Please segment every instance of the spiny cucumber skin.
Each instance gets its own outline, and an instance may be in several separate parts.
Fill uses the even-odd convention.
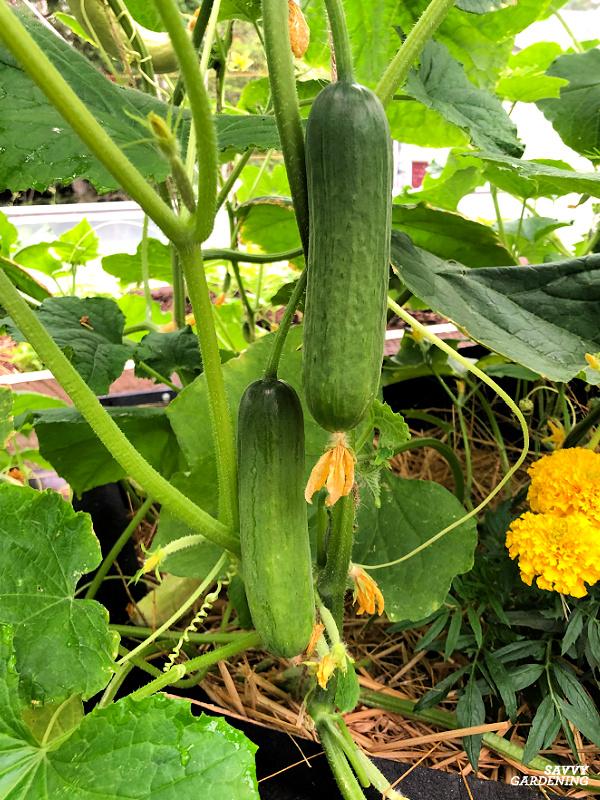
[[[285,382],[277,380],[259,380],[247,387],[240,404],[238,418],[238,439],[240,534],[242,570],[251,616],[267,650],[277,656],[291,658],[304,651],[309,641],[315,621],[315,605],[311,556],[304,489],[304,425],[301,404],[294,389]]]
[[[362,420],[376,395],[379,384],[384,343],[390,255],[392,178],[392,149],[388,123],[383,107],[372,91],[357,84],[338,82],[330,85],[320,93],[313,105],[307,127],[306,155],[309,198],[310,232],[303,357],[305,395],[311,414],[322,427],[332,432],[350,430]]]

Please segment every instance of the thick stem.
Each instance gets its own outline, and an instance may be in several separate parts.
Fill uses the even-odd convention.
[[[327,561],[326,566],[319,581],[319,592],[324,602],[331,612],[338,630],[342,630],[344,605],[354,534],[354,523],[355,507],[354,496],[350,494],[339,499],[332,510],[332,518],[331,531],[327,549]]]
[[[148,497],[139,508],[129,523],[102,562],[85,594],[85,599],[93,599],[110,569],[124,547],[145,517],[153,502],[152,498]]]
[[[196,153],[198,168],[198,205],[195,215],[194,226],[195,238],[201,242],[209,236],[213,229],[216,207],[218,163],[217,152],[217,139],[209,99],[192,42],[184,26],[182,18],[174,0],[154,0],[170,38],[180,65],[190,105],[196,140]]]
[[[223,378],[218,342],[213,321],[213,310],[205,274],[201,250],[199,244],[179,251],[180,260],[182,265],[195,318],[208,394],[209,410],[215,450],[219,485],[219,519],[228,527],[236,529],[238,514],[236,452],[234,430]]]
[[[341,747],[325,721],[317,722],[317,728],[318,734],[337,784],[344,800],[365,800],[365,796],[351,768]]]
[[[197,506],[159,474],[136,450],[100,403],[97,398],[52,339],[37,317],[14,287],[4,272],[0,269],[0,294],[3,306],[8,312],[23,335],[31,345],[65,391],[95,433],[125,472],[141,485],[149,495],[196,531],[217,544],[239,555],[239,541],[228,528]]]
[[[432,0],[410,32],[379,82],[376,88],[376,93],[384,106],[391,101],[395,93],[406,81],[410,69],[420,55],[426,43],[444,20],[448,13],[454,5],[454,0]]]
[[[201,6],[192,35],[192,45],[195,51],[199,51],[202,44],[205,32],[210,18],[214,0],[204,0]],[[181,74],[178,79],[174,90],[172,99],[173,105],[178,106],[182,104],[185,94],[185,84]]]
[[[276,334],[275,340],[265,371],[265,379],[276,379],[277,373],[286,338],[294,316],[297,307],[306,288],[307,272],[305,268],[298,280],[288,303]]]
[[[338,80],[351,83],[354,81],[354,75],[352,55],[350,42],[342,0],[325,0],[325,3],[330,24],[335,56],[335,62]]]
[[[173,318],[176,326],[179,330],[185,326],[186,308],[186,290],[184,277],[178,254],[175,247],[171,245],[173,304]]]
[[[202,256],[204,261],[217,260],[227,260],[231,262],[237,261],[238,262],[263,264],[284,261],[288,261],[298,257],[304,254],[302,248],[275,253],[267,253],[267,254],[243,252],[232,248],[221,248],[219,249],[209,249],[202,251]]]
[[[6,0],[0,0],[0,39],[15,58],[83,142],[130,196],[136,201],[171,241],[182,241],[185,237],[185,229],[182,224],[97,121],[76,93],[64,79],[9,8]]]
[[[237,640],[246,635],[244,632],[218,633],[209,632],[205,633],[190,632],[186,635],[189,642],[198,644],[217,643],[226,643]],[[133,638],[144,639],[153,633],[153,629],[148,627],[128,625],[111,624],[110,629],[115,631],[125,638]],[[159,640],[177,640],[181,638],[182,632],[178,630],[165,630],[156,638]]]
[[[308,253],[308,242],[309,220],[304,141],[304,137],[299,109],[288,24],[288,0],[262,0],[263,23],[266,53],[273,104],[280,140],[300,234],[305,253]]]

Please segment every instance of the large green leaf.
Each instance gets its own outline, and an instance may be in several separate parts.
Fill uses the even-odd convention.
[[[92,390],[99,394],[106,393],[111,383],[120,376],[129,354],[129,348],[122,343],[124,324],[124,316],[114,300],[102,297],[83,298],[71,297],[57,297],[44,300],[37,312],[38,317],[55,341],[62,349]],[[7,326],[14,338],[22,342],[23,336],[9,319]]]
[[[164,30],[164,26],[160,15],[154,3],[146,0],[123,0],[126,6],[133,19],[141,25],[146,28],[153,31],[159,32]]]
[[[408,203],[423,202],[438,208],[454,211],[463,197],[485,182],[482,163],[479,159],[471,157],[464,151],[453,151],[449,153],[448,158],[441,172],[437,176],[426,173],[421,189],[414,191],[407,191],[404,195],[395,198],[396,203]]]
[[[414,144],[425,147],[462,147],[468,144],[469,139],[466,133],[446,120],[440,113],[407,96],[403,96],[396,99],[387,106],[386,111],[392,137],[398,141],[408,144]]]
[[[446,46],[439,42],[429,41],[422,52],[419,69],[411,71],[404,90],[410,96],[439,113],[448,121],[467,132],[475,145],[487,150],[498,151],[518,157],[523,153],[524,147],[518,140],[516,127],[507,114],[498,98],[472,84],[465,74],[462,65],[451,56]]]
[[[245,244],[251,243],[257,245],[265,252],[282,252],[300,247],[300,241],[296,218],[291,200],[281,197],[261,197],[249,201],[240,206],[238,212],[238,219],[240,223],[240,240]]]
[[[77,496],[97,486],[117,481],[126,477],[126,473],[96,436],[80,414],[75,409],[68,407],[61,409],[48,409],[35,412],[30,418],[35,426],[41,454],[69,484]],[[106,409],[111,417],[137,449],[152,465],[167,477],[179,468],[181,456],[164,409],[147,407],[115,407]]]
[[[410,207],[399,205],[393,205],[393,227],[409,235],[415,244],[436,254],[441,258],[460,261],[472,267],[497,266],[508,263],[512,260],[510,255],[501,244],[495,231],[490,227],[466,218],[459,214],[432,208],[425,205]]]
[[[568,83],[565,79],[548,75],[546,71],[554,59],[562,53],[561,47],[556,42],[538,42],[512,55],[496,86],[496,92],[504,98],[513,102],[535,102],[544,98],[559,97],[561,88]]]
[[[202,369],[202,364],[197,337],[188,325],[183,328],[172,332],[152,332],[146,335],[137,346],[134,352],[134,359],[138,362],[143,362],[164,377],[169,378],[173,372],[180,370],[198,374]],[[142,366],[135,371],[141,376],[146,375]]]
[[[585,352],[594,353],[600,350],[600,331],[598,324],[600,309],[600,255],[535,266],[467,269],[460,263],[445,261],[414,246],[406,236],[396,233],[393,237],[392,261],[402,279],[416,295],[466,330],[471,337],[503,355],[552,380],[567,382],[586,367]]]
[[[103,688],[111,677],[119,636],[108,631],[108,613],[102,605],[93,600],[75,600],[74,595],[77,582],[82,575],[91,571],[101,562],[101,552],[88,515],[76,512],[59,494],[49,491],[41,493],[27,487],[0,485],[0,623],[14,626],[17,666],[28,696],[40,700],[61,700],[77,693],[87,699]]]
[[[382,478],[380,507],[376,508],[368,492],[362,492],[357,518],[358,529],[353,552],[353,560],[366,565],[390,562],[410,552],[450,524],[464,515],[465,510],[454,496],[442,486],[433,482],[402,479],[387,475]],[[475,521],[470,520],[405,562],[371,572],[384,594],[386,612],[391,621],[424,619],[443,604],[454,577],[467,571],[472,567],[477,538]]]
[[[181,392],[167,408],[167,413],[184,454],[192,471],[214,476],[212,486],[216,487],[216,474],[214,448],[209,421],[208,403],[205,378],[201,375]],[[223,366],[223,374],[230,408],[235,421],[240,399],[247,386],[262,375],[274,340],[274,334],[264,337],[253,344],[238,357],[230,360]],[[302,354],[300,349],[302,341],[302,327],[291,328],[286,340],[278,376],[293,386],[302,400]],[[304,405],[307,469],[314,465],[328,439],[328,434],[315,423]]]
[[[143,280],[142,271],[142,243],[139,243],[135,254],[127,253],[118,253],[105,256],[102,260],[102,268],[109,274],[118,278],[122,285],[141,284]],[[147,242],[148,246],[147,250],[149,278],[170,283],[172,279],[172,266],[171,255],[169,246],[151,237]]]
[[[456,0],[456,7],[464,11],[476,14],[482,14],[497,10],[507,6],[513,4],[513,0]]]
[[[0,267],[6,274],[16,288],[26,295],[40,302],[51,296],[51,294],[48,289],[37,281],[24,269],[18,264],[14,262],[2,262]]]
[[[261,15],[261,0],[222,0],[219,11],[219,19],[237,19],[249,22],[255,22]]]
[[[193,717],[187,701],[158,696],[139,701],[127,697],[105,708],[97,708],[79,722],[66,739],[39,741],[21,718],[29,709],[19,697],[19,679],[11,643],[11,629],[2,625],[0,632],[0,760],[2,764],[1,795],[8,800],[32,800],[36,798],[68,798],[72,800],[95,800],[113,798],[177,800],[195,800],[199,797],[209,797],[213,800],[258,800],[254,761],[255,746],[240,732],[228,725],[224,719],[205,716]]]
[[[485,162],[485,173],[487,178],[500,189],[523,199],[539,197],[561,196],[572,193],[588,194],[594,197],[600,197],[600,173],[580,173],[573,170],[564,161],[538,160],[525,161],[498,154],[475,154]]]
[[[537,104],[567,145],[578,152],[595,161],[600,160],[600,50],[592,49],[583,53],[566,54],[559,57],[552,63],[547,72],[548,76],[565,80],[569,83],[560,89],[560,98],[540,100]]]
[[[100,191],[118,188],[114,179],[91,154],[6,49],[0,48],[0,114],[2,118],[0,129],[0,188],[17,191],[32,188],[43,190],[52,184],[70,182],[78,177],[87,177]],[[149,138],[148,129],[139,121],[153,111],[166,119],[168,106],[145,93],[119,87],[106,78],[79,53],[41,24],[23,14],[22,19],[31,34],[63,76],[137,168],[148,178],[158,182],[168,176],[169,166]],[[250,147],[268,149],[279,145],[274,117],[217,115],[216,122],[220,149],[243,152]],[[184,124],[180,126],[181,138],[186,139],[188,114],[184,112]]]

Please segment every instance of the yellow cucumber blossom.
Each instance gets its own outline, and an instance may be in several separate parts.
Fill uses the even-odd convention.
[[[158,574],[158,568],[165,555],[163,547],[158,549],[158,550],[148,556],[145,560],[140,572],[141,575],[154,571]]]
[[[355,463],[356,459],[348,444],[345,433],[335,433],[332,438],[330,446],[321,457],[311,472],[305,491],[305,498],[308,503],[312,503],[312,498],[315,492],[326,486],[328,494],[325,504],[329,507],[333,506],[341,497],[350,494],[354,483]]]
[[[559,421],[550,417],[547,421],[547,426],[551,434],[541,440],[545,443],[552,444],[557,449],[562,447],[566,437],[566,433],[563,424]]]
[[[354,584],[353,597],[354,603],[358,606],[356,614],[361,615],[364,613],[371,615],[377,614],[382,615],[384,611],[384,598],[375,580],[360,567],[352,565],[349,571],[349,576],[352,580]]]
[[[309,667],[315,671],[318,684],[321,688],[326,689],[329,680],[338,668],[345,674],[349,663],[353,662],[348,654],[345,647],[341,641],[332,646],[330,650],[317,662],[305,661],[305,665]]]
[[[512,523],[507,534],[506,542],[511,558],[518,560],[522,580],[530,586],[537,577],[537,586],[542,589],[551,590],[575,597],[584,597],[587,593],[586,583],[593,586],[600,578],[600,527],[582,513],[573,513],[563,516],[527,512]]]
[[[585,359],[590,368],[597,371],[600,371],[600,353],[591,354],[586,352]]]

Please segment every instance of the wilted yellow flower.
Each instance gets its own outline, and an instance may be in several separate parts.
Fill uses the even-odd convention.
[[[295,57],[302,58],[308,48],[310,41],[310,30],[299,4],[294,0],[288,0],[288,20],[290,41],[292,51]]]
[[[159,330],[162,332],[172,332],[178,329],[174,320],[171,320],[170,322],[160,326]],[[195,318],[194,314],[187,314],[185,317],[185,324],[191,326],[195,325]]]
[[[532,511],[557,515],[564,515],[580,512],[600,526],[600,454],[585,448],[568,448],[557,450],[541,458],[530,467],[528,472],[532,480],[528,494],[528,500]]]
[[[576,597],[584,597],[587,593],[586,583],[593,586],[600,578],[600,527],[583,513],[572,513],[566,516],[557,516],[553,514],[536,514],[528,512],[512,523],[507,533],[506,543],[512,560],[517,558],[522,580],[530,586],[537,577],[537,586],[542,589],[551,590]]]
[[[330,507],[342,497],[347,495],[351,492],[354,481],[355,457],[349,447],[344,433],[337,433],[333,435],[331,445],[321,457],[311,472],[305,491],[305,498],[308,503],[312,503],[312,498],[315,492],[326,486],[328,494],[325,504]]]
[[[557,449],[562,447],[566,437],[566,433],[563,424],[559,421],[553,418],[548,418],[547,422],[547,426],[550,431],[550,435],[542,439],[543,442],[553,444]]]
[[[310,640],[306,648],[306,655],[311,656],[316,647],[319,640],[323,634],[325,630],[325,626],[321,623],[315,623],[311,636]]]
[[[384,611],[384,598],[375,580],[361,568],[353,565],[349,571],[349,575],[354,583],[353,599],[357,607],[357,615],[361,615],[364,613],[371,615],[375,614],[382,615]]]

